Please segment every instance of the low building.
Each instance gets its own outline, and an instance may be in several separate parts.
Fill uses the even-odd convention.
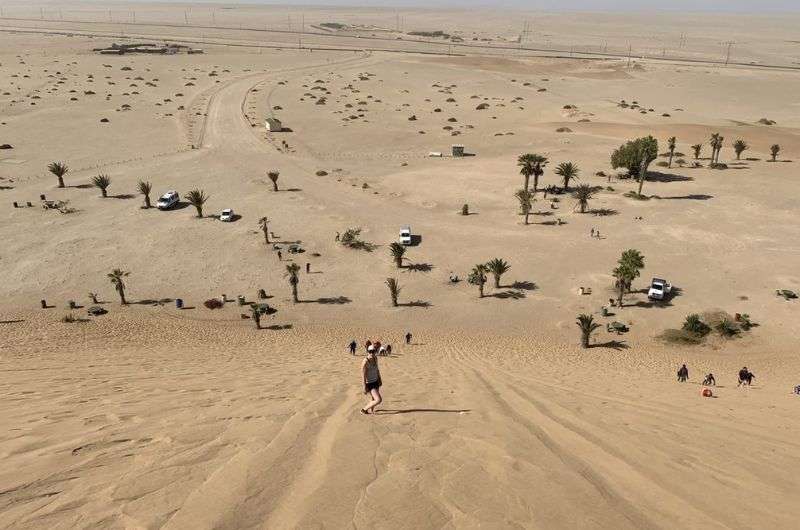
[[[275,118],[267,118],[265,121],[266,130],[270,132],[282,132],[283,128],[281,121]]]

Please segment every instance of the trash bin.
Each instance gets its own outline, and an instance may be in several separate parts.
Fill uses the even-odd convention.
[[[175,299],[175,305],[177,309],[182,309],[184,305],[183,300],[179,298]]]

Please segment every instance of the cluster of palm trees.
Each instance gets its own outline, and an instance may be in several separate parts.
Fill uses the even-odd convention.
[[[621,309],[623,305],[623,298],[626,293],[630,292],[633,281],[640,276],[640,271],[645,267],[644,256],[637,250],[633,249],[629,249],[624,251],[618,261],[617,267],[612,272],[615,282],[618,298],[618,305]]]
[[[525,217],[524,225],[529,225],[529,217],[532,211],[532,204],[538,191],[539,179],[544,173],[544,169],[549,161],[547,157],[534,153],[520,154],[517,160],[517,165],[520,169],[520,174],[524,177],[523,187],[515,192],[514,196],[519,202],[521,214]],[[562,179],[564,191],[569,191],[570,180],[577,180],[580,171],[577,165],[572,162],[561,162],[553,172]],[[530,178],[533,177],[533,188],[530,190]],[[585,210],[585,204],[582,208],[583,213]]]
[[[724,138],[718,132],[711,135],[709,143],[712,149],[710,160],[711,165],[719,164],[720,153],[723,146]],[[746,151],[750,149],[750,145],[744,140],[740,138],[734,141],[732,146],[736,155],[736,160],[741,160],[741,155]],[[774,144],[770,147],[771,161],[776,161],[777,157],[780,152],[781,148],[779,144]],[[702,144],[695,144],[691,146],[694,152],[694,156],[695,160],[699,160],[703,146]],[[674,145],[670,143],[671,153],[674,149]],[[676,139],[674,137],[669,140],[671,142]]]
[[[488,280],[488,274],[492,274],[494,281],[494,287],[499,289],[500,285],[501,277],[511,269],[510,264],[501,258],[495,258],[485,263],[481,263],[474,266],[467,279],[467,282],[478,287],[480,299],[484,297],[484,287]]]

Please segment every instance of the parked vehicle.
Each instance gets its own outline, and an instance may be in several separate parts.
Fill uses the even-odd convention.
[[[166,210],[171,208],[176,205],[179,201],[179,197],[178,192],[174,190],[170,190],[160,197],[157,202],[157,208],[161,210]]]
[[[648,293],[648,298],[652,300],[662,300],[671,293],[672,285],[665,280],[658,278],[653,278]]]
[[[399,235],[400,235],[400,243],[404,245],[411,245],[412,241],[411,228],[407,226],[401,228]]]
[[[225,222],[231,222],[233,219],[234,214],[232,209],[228,208],[223,210],[222,211],[219,217],[219,220]]]

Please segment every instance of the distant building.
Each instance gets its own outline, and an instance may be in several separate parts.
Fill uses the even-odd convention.
[[[270,132],[282,132],[283,128],[281,121],[277,119],[273,118],[267,118],[265,121],[266,130]]]
[[[459,144],[456,144],[452,145],[452,156],[455,157],[463,157],[464,155],[464,146]]]

